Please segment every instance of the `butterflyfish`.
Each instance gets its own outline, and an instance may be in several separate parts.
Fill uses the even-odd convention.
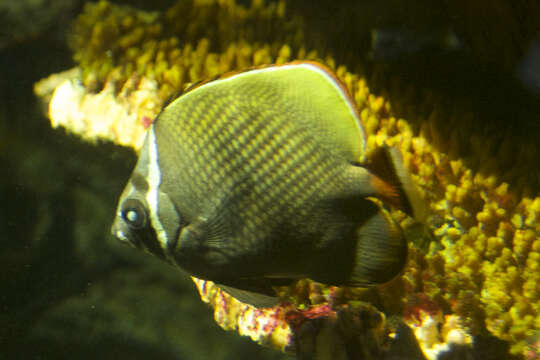
[[[274,286],[285,285],[302,278],[333,285],[367,286],[385,283],[397,276],[403,268],[407,257],[407,244],[401,228],[389,215],[386,206],[395,206],[410,214],[414,212],[413,187],[396,148],[382,147],[371,157],[366,158],[365,149],[366,137],[356,108],[345,88],[327,67],[311,62],[298,62],[252,69],[198,84],[166,106],[149,127],[134,170],[120,198],[112,230],[114,237],[157,256],[199,278],[213,281],[241,300],[259,306],[271,306],[275,297]]]

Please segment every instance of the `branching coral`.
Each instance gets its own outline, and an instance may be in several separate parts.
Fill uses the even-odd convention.
[[[150,14],[102,2],[88,5],[77,21],[71,41],[81,72],[70,74],[70,79],[58,86],[51,100],[49,112],[53,126],[63,126],[88,139],[108,139],[120,144],[138,148],[144,132],[167,98],[194,82],[211,78],[221,73],[268,63],[280,63],[296,59],[318,59],[334,69],[356,102],[368,137],[367,148],[371,151],[384,143],[400,148],[405,162],[427,205],[425,224],[421,227],[397,210],[391,215],[402,224],[410,241],[409,262],[402,276],[377,289],[353,289],[329,287],[304,280],[291,287],[276,289],[289,304],[263,310],[255,309],[237,301],[211,283],[195,279],[202,297],[214,307],[216,322],[226,329],[234,329],[258,342],[284,350],[293,348],[295,340],[293,321],[289,314],[327,307],[321,316],[330,319],[338,308],[359,300],[370,302],[379,308],[370,310],[373,314],[400,315],[414,329],[425,352],[433,359],[443,347],[432,336],[454,343],[470,344],[471,336],[489,333],[510,343],[512,354],[524,354],[528,339],[540,330],[540,197],[535,197],[534,186],[520,192],[487,170],[497,162],[496,156],[522,144],[505,143],[495,152],[495,144],[486,144],[475,138],[467,139],[468,148],[473,150],[468,159],[460,158],[468,122],[475,120],[473,113],[451,120],[457,129],[447,135],[438,133],[433,125],[446,121],[448,116],[435,104],[430,117],[414,130],[408,121],[397,117],[392,104],[387,98],[374,95],[368,86],[377,76],[367,79],[336,65],[330,56],[320,60],[316,51],[307,52],[303,47],[304,35],[301,19],[290,20],[286,15],[284,1],[266,5],[261,1],[253,1],[250,8],[240,7],[232,1],[212,1],[190,0],[179,2],[164,14]],[[519,154],[530,158],[529,145],[524,143]],[[475,156],[484,164],[477,169],[470,166]],[[513,176],[519,178],[524,168],[512,167]],[[387,335],[388,329],[373,333]],[[410,101],[406,90],[402,98]]]
[[[284,1],[266,6],[263,1],[253,1],[250,8],[236,6],[234,1],[211,1],[189,0],[179,2],[163,14],[142,12],[129,7],[113,5],[105,1],[87,4],[74,26],[74,32],[70,42],[75,52],[74,57],[83,70],[83,81],[90,90],[98,88],[107,81],[115,80],[120,87],[135,75],[155,79],[160,86],[158,94],[162,101],[181,89],[184,84],[210,78],[231,70],[270,62],[287,60],[292,52],[282,44],[302,44],[303,33],[297,23],[284,18]]]
[[[254,1],[249,9],[236,5],[234,1],[211,1],[189,0],[179,2],[164,14],[148,13],[124,6],[114,5],[106,1],[87,4],[84,11],[75,23],[70,42],[82,73],[71,82],[63,84],[50,104],[50,116],[54,119],[53,126],[62,125],[88,139],[106,138],[127,146],[140,144],[141,136],[149,119],[153,119],[167,100],[193,83],[211,78],[223,73],[252,66],[271,63],[282,63],[293,59],[318,59],[315,51],[308,52],[301,46],[303,37],[300,20],[292,21],[285,18],[283,1],[266,6],[263,1]],[[105,124],[95,119],[93,113],[99,118],[99,112],[108,113],[109,124]],[[123,124],[135,120],[141,126],[136,129],[127,129]],[[36,89],[45,95],[47,90],[43,83]],[[283,36],[270,36],[274,31]],[[66,104],[77,104],[78,109]],[[99,123],[98,129],[91,125]]]
[[[459,160],[452,161],[445,154],[437,152],[420,137],[413,137],[410,142],[401,140],[399,144],[418,183],[422,185],[430,206],[428,222],[435,236],[440,239],[442,249],[438,251],[434,245],[425,258],[415,259],[418,253],[414,252],[410,264],[415,266],[408,269],[404,278],[421,287],[415,291],[425,293],[442,308],[461,316],[461,321],[469,327],[473,334],[480,334],[484,328],[494,335],[511,343],[513,353],[521,353],[526,339],[539,330],[540,281],[538,267],[540,237],[538,215],[539,197],[532,199],[525,197],[519,200],[508,192],[508,184],[498,182],[494,176],[486,177],[479,173],[475,174]],[[402,128],[396,139],[402,138],[404,133]],[[385,142],[394,143],[393,138],[387,138]]]

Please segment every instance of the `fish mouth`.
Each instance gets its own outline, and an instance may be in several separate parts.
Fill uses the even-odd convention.
[[[111,230],[112,235],[120,241],[125,243],[129,243],[130,242],[129,239],[125,235],[123,231],[117,230],[113,230],[112,232]]]
[[[126,234],[126,232],[124,228],[118,220],[115,220],[112,225],[110,233],[117,239],[121,242],[124,243],[129,243],[130,241]]]
[[[166,257],[164,251],[161,247],[152,228],[147,228],[135,230],[136,231],[129,229],[128,225],[120,219],[117,218],[111,227],[111,234],[122,243],[142,250],[163,259]]]
[[[113,224],[111,227],[111,234],[120,242],[125,245],[132,246],[137,248],[141,248],[141,241],[137,237],[131,236],[127,236],[130,232],[127,226],[121,221],[118,220],[118,219],[113,222]]]

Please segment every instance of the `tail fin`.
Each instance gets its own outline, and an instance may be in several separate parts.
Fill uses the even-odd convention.
[[[369,157],[369,162],[364,165],[373,175],[370,181],[377,194],[377,197],[391,205],[395,206],[417,219],[422,221],[425,217],[425,209],[420,195],[403,163],[403,160],[400,151],[396,148],[383,145],[373,152]]]
[[[407,244],[404,236],[398,225],[392,220],[387,212],[382,209],[359,227],[356,233],[357,237],[355,262],[351,276],[349,285],[354,286],[364,286],[384,283],[389,281],[399,274],[402,270],[407,260]]]

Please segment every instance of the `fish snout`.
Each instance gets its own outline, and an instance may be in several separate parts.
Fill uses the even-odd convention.
[[[129,228],[125,222],[121,217],[117,217],[114,221],[111,227],[111,234],[118,240],[125,245],[129,245],[137,247],[138,243],[136,237],[129,236],[130,232]]]

